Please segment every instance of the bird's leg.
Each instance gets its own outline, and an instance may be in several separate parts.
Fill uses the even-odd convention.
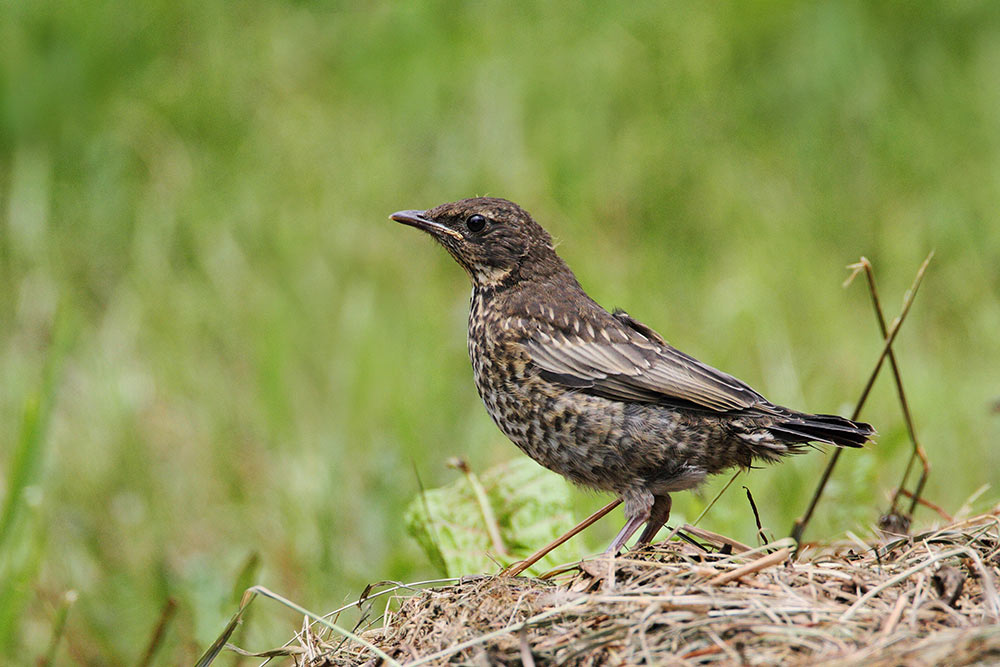
[[[622,494],[625,506],[626,523],[605,552],[606,555],[615,555],[619,552],[626,542],[638,529],[644,523],[650,519],[651,511],[656,500],[647,490]]]
[[[654,496],[654,500],[646,526],[637,541],[637,545],[647,544],[650,543],[660,529],[666,522],[669,519],[672,503],[671,497],[667,494]]]
[[[614,539],[611,544],[605,552],[606,555],[615,555],[621,550],[625,543],[638,529],[647,519],[647,516],[641,515],[630,517],[619,533]]]

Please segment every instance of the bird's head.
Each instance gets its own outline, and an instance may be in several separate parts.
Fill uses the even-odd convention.
[[[482,197],[447,203],[425,211],[415,210],[400,211],[389,216],[392,220],[421,229],[436,239],[468,273],[475,285],[483,287],[497,286],[510,277],[521,277],[524,273],[537,274],[566,267],[555,253],[550,235],[524,210],[512,202],[503,199]]]

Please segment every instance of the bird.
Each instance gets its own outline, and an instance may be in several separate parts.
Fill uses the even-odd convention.
[[[478,197],[443,204],[427,210],[404,210],[391,214],[390,220],[420,229],[435,239],[467,273],[472,282],[467,341],[477,391],[496,425],[515,445],[536,462],[581,486],[620,495],[627,521],[605,552],[615,556],[644,524],[635,546],[648,544],[669,519],[672,493],[697,488],[709,477],[735,467],[748,468],[756,462],[773,462],[818,443],[843,447],[862,447],[876,434],[871,425],[828,414],[809,414],[774,404],[744,382],[672,347],[660,334],[622,310],[607,311],[584,291],[571,269],[556,253],[551,235],[526,211],[506,198]]]

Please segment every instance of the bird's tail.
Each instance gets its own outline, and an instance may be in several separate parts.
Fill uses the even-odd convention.
[[[872,426],[866,423],[853,421],[836,415],[799,413],[789,410],[787,415],[766,428],[778,439],[788,444],[815,442],[847,447],[861,447],[876,434]]]

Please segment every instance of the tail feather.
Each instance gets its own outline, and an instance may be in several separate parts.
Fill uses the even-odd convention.
[[[779,439],[790,444],[810,442],[817,442],[846,447],[862,447],[875,434],[875,430],[867,423],[857,422],[835,415],[819,414],[813,415],[789,411],[789,416],[766,428]]]

